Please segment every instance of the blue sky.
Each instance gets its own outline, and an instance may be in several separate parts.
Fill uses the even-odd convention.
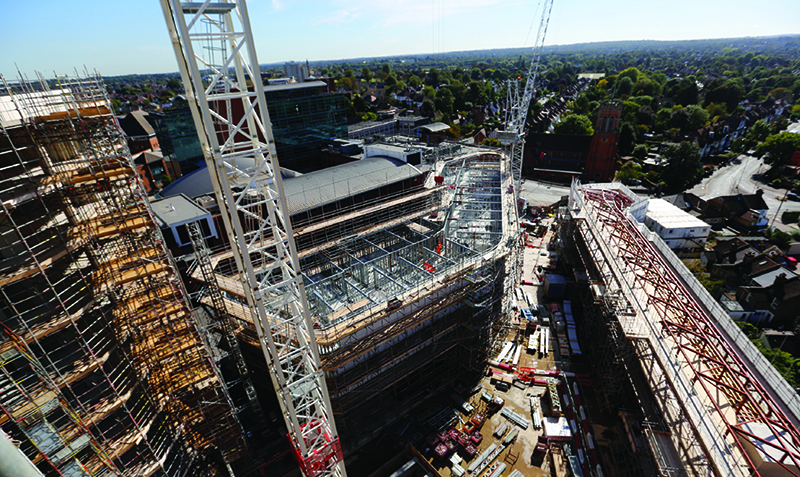
[[[492,48],[531,46],[536,30],[529,34],[532,22],[538,21],[537,0],[251,0],[248,4],[260,64],[295,60],[325,60]],[[68,73],[85,65],[107,76],[134,73],[173,72],[177,69],[158,0],[117,1],[113,0],[81,0],[70,2],[50,0],[4,1],[0,29],[0,72],[8,78],[17,78],[16,62],[23,74],[31,76],[36,69],[47,75]],[[546,45],[597,41],[650,39],[663,40],[755,36],[800,33],[800,0],[661,0],[555,0]]]

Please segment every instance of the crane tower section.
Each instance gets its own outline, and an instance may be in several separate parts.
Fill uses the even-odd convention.
[[[177,0],[160,0],[200,141],[245,295],[291,440],[302,471],[307,476],[344,476],[341,447],[330,409],[330,402],[308,313],[308,308],[286,204],[247,8],[244,0],[189,2]]]
[[[541,19],[538,27],[536,39],[533,48],[533,55],[527,75],[523,91],[520,91],[519,80],[509,80],[508,87],[508,95],[504,131],[499,132],[498,137],[501,143],[506,149],[511,161],[515,192],[518,197],[521,181],[524,144],[526,132],[526,122],[531,102],[535,93],[535,88],[540,62],[553,4],[553,0],[544,0]]]

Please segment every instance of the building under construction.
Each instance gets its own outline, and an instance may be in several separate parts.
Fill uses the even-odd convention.
[[[247,453],[237,419],[189,304],[182,284],[130,162],[130,156],[100,79],[88,75],[83,78],[63,78],[35,83],[4,84],[0,97],[0,194],[0,327],[0,427],[44,475],[194,475],[208,469],[241,466]]]
[[[589,279],[577,280],[574,295],[584,303],[581,326],[596,376],[602,384],[596,391],[601,410],[620,415],[625,431],[610,444],[617,475],[702,476],[800,475],[800,435],[798,429],[800,398],[658,235],[634,219],[649,201],[637,196],[621,183],[581,185],[573,181],[568,205],[560,213],[563,243],[576,277],[584,274]]]
[[[403,415],[460,377],[482,372],[493,347],[506,303],[503,291],[513,274],[518,233],[509,165],[501,153],[487,149],[447,145],[448,155],[428,164],[415,166],[396,159],[378,157],[283,180],[315,333],[335,417],[346,453],[357,448],[385,425]],[[231,252],[222,250],[211,254],[209,261],[210,274],[197,267],[192,278],[205,284],[202,301],[214,315],[222,307],[247,348],[259,346]],[[250,369],[264,368],[262,353],[243,349],[245,356],[253,356]]]

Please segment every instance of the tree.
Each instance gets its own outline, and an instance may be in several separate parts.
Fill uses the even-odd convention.
[[[709,113],[704,109],[698,105],[691,105],[684,108],[688,114],[688,122],[687,124],[688,130],[695,130],[699,129],[703,127],[708,123],[709,117]]]
[[[787,249],[792,241],[792,236],[788,233],[781,231],[777,229],[772,229],[770,235],[769,240],[777,246],[782,249]]]
[[[586,116],[578,114],[574,114],[564,118],[554,126],[554,133],[559,134],[588,135],[593,135],[594,133],[591,120]]]
[[[705,102],[707,105],[711,103],[725,103],[727,107],[728,111],[733,111],[741,100],[744,95],[744,88],[741,79],[726,79],[718,78],[710,81],[705,89]]]
[[[762,143],[756,147],[756,157],[764,157],[764,163],[772,165],[788,165],[792,156],[796,151],[800,151],[800,134],[784,131],[779,134],[771,135]]]
[[[635,158],[642,160],[646,158],[648,152],[648,148],[647,145],[643,144],[639,144],[634,147],[632,154]]]
[[[422,84],[422,80],[417,76],[416,75],[412,75],[408,78],[407,83],[408,85],[415,88],[420,86]]]
[[[167,82],[166,84],[167,88],[174,90],[178,90],[183,88],[183,86],[180,80],[181,79],[174,78],[170,78]]]
[[[372,73],[368,67],[364,66],[362,69],[361,78],[365,81],[369,82],[372,78]]]
[[[639,78],[640,72],[636,67],[629,67],[619,73],[618,77],[622,78],[626,77],[630,78],[633,83],[636,83],[638,78]]]
[[[623,95],[629,96],[632,93],[634,84],[630,77],[625,77],[621,78],[618,82],[616,86],[616,97],[619,97]]]
[[[422,91],[423,96],[428,99],[433,100],[436,98],[437,91],[432,87],[430,86],[425,86]]]
[[[421,108],[421,112],[424,116],[429,117],[433,117],[435,113],[435,105],[433,101],[429,99],[425,99],[422,104]]]
[[[480,145],[488,146],[493,147],[501,147],[501,145],[500,141],[494,138],[486,138],[481,141]]]
[[[121,100],[115,99],[111,99],[111,103],[113,112],[114,114],[119,115],[121,110],[122,104]]]
[[[637,135],[635,126],[628,122],[623,122],[620,128],[620,134],[618,144],[618,148],[620,155],[629,155],[632,151],[637,141]]]
[[[668,189],[674,191],[682,191],[702,177],[702,170],[698,145],[683,140],[679,145],[668,145],[662,151],[661,155],[665,158],[666,162],[661,172],[661,178],[665,183]]]
[[[436,109],[442,112],[445,117],[450,117],[453,113],[454,96],[450,89],[446,88],[441,88],[437,93],[434,101]]]
[[[366,112],[367,110],[367,106],[366,102],[363,97],[359,95],[355,95],[354,99],[353,100],[353,105],[356,112],[361,113]]]
[[[616,174],[615,180],[627,185],[633,185],[642,177],[641,169],[641,165],[632,160],[625,163]]]
[[[751,147],[766,140],[770,133],[770,127],[768,123],[762,119],[758,119],[751,127],[746,134],[747,140],[751,143]]]
[[[478,68],[476,67],[471,70],[470,78],[475,81],[479,81],[483,79],[483,75],[482,71]]]
[[[727,107],[725,103],[715,103],[711,102],[705,107],[708,112],[710,117],[714,118],[715,117],[723,116],[727,114]]]
[[[435,87],[439,86],[440,82],[440,74],[439,70],[435,68],[431,68],[428,72],[426,76],[426,84]]]

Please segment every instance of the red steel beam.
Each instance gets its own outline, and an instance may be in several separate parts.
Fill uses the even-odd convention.
[[[633,201],[620,191],[601,189],[583,188],[584,202],[591,206],[589,213],[595,216],[611,239],[619,257],[634,273],[635,279],[647,294],[649,303],[660,312],[659,321],[665,336],[672,340],[693,374],[693,382],[699,383],[731,436],[755,475],[761,475],[742,444],[744,439],[779,451],[781,456],[776,463],[792,475],[800,476],[790,465],[800,469],[800,434],[763,386],[739,356],[709,316],[654,246],[625,215],[625,210]],[[746,424],[763,423],[773,435],[764,437],[756,436],[746,429]],[[735,411],[737,422],[731,422],[722,408],[725,404],[717,398],[717,393],[723,394]]]

